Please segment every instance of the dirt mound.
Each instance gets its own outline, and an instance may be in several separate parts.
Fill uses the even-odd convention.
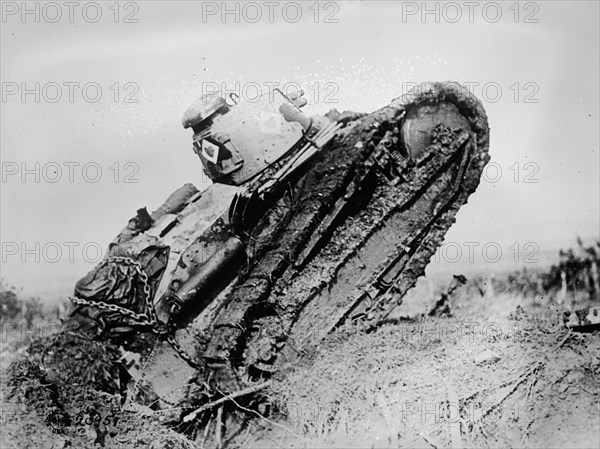
[[[600,428],[598,423],[600,359],[600,340],[597,333],[573,333],[564,328],[556,304],[512,294],[502,294],[492,298],[469,295],[452,302],[453,318],[424,318],[387,325],[368,335],[349,329],[330,337],[325,345],[273,386],[275,407],[283,411],[285,418],[275,426],[264,423],[256,426],[258,436],[245,442],[246,447],[425,447],[581,447],[598,447]],[[578,306],[590,305],[586,300]],[[264,426],[263,434],[257,430]]]
[[[146,414],[138,407],[122,402],[117,361],[121,355],[116,347],[91,340],[86,336],[66,331],[54,335],[47,339],[35,341],[29,348],[27,357],[18,357],[9,367],[2,383],[3,410],[2,417],[2,447],[34,448],[47,447],[57,448],[70,447],[80,448],[98,445],[117,449],[142,448],[162,448],[185,449],[194,447],[185,437],[163,425],[164,416],[159,416],[152,413]]]

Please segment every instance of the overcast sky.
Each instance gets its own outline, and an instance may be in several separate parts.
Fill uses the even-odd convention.
[[[190,102],[216,84],[250,95],[255,87],[297,82],[307,91],[308,113],[325,112],[331,108],[371,111],[385,105],[412,84],[430,80],[467,82],[483,101],[490,120],[492,166],[447,236],[447,242],[497,243],[505,253],[534,242],[541,251],[574,241],[576,236],[599,236],[599,2],[477,2],[470,8],[465,2],[428,4],[429,14],[422,16],[422,2],[331,2],[315,6],[312,2],[277,2],[271,7],[263,2],[228,6],[232,12],[222,18],[220,2],[132,2],[115,7],[111,1],[98,8],[83,1],[70,10],[60,2],[51,7],[29,3],[32,12],[23,16],[20,2],[4,2],[1,37],[1,152],[2,164],[1,203],[2,277],[10,284],[25,287],[27,292],[48,296],[64,293],[97,262],[95,247],[104,248],[140,206],[153,211],[171,192],[186,182],[206,186],[199,161],[191,148],[191,133],[181,127],[180,117]],[[38,242],[40,261],[20,251],[34,248]],[[22,168],[31,170],[22,183]],[[62,247],[62,256],[56,256],[55,247]],[[33,92],[22,97],[23,87]]]

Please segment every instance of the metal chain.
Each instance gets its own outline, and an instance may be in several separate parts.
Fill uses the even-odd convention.
[[[149,326],[153,333],[160,337],[164,337],[169,343],[180,357],[193,368],[200,369],[201,365],[181,347],[175,338],[173,328],[160,322],[157,317],[153,302],[151,297],[150,286],[148,277],[140,263],[129,257],[109,257],[96,268],[99,269],[111,262],[119,263],[124,265],[133,267],[142,282],[142,287],[144,302],[144,312],[138,313],[121,306],[103,301],[93,301],[75,296],[69,298],[74,304],[98,308],[104,311],[114,312],[132,319],[140,326]]]
[[[119,263],[125,265],[133,267],[143,283],[143,296],[145,303],[144,312],[138,313],[121,306],[102,301],[92,301],[75,296],[69,298],[75,304],[95,307],[102,310],[118,313],[132,319],[142,325],[155,326],[158,321],[153,306],[151,306],[149,281],[147,276],[138,262],[128,257],[109,257],[96,268],[99,269],[111,262]]]
[[[167,340],[180,357],[182,359],[186,362],[193,368],[200,370],[204,367],[184,350],[176,340],[173,332],[165,335],[166,340]]]

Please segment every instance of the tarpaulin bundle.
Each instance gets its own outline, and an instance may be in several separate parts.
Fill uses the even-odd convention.
[[[146,313],[147,301],[152,301],[167,264],[169,252],[169,247],[161,244],[158,238],[153,236],[139,236],[135,240],[118,245],[112,245],[106,258],[96,267],[76,283],[74,296],[96,304],[100,303],[113,304],[137,313]],[[77,306],[76,311],[100,323],[100,332],[107,329],[138,324],[135,320],[118,312],[107,310],[101,307]],[[148,291],[145,290],[146,281],[140,271],[147,276]]]

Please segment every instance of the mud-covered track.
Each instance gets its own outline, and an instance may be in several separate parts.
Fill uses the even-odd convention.
[[[371,327],[395,306],[420,276],[454,220],[455,214],[477,187],[483,169],[488,160],[489,131],[486,117],[480,102],[465,89],[453,83],[428,83],[418,91],[393,101],[390,105],[351,123],[325,150],[322,159],[281,204],[267,215],[253,237],[252,254],[255,258],[225,301],[209,333],[209,340],[199,351],[212,366],[232,366],[244,369],[271,370],[282,347],[287,342],[286,356],[291,358],[298,350],[317,343],[343,320],[359,316]],[[449,105],[461,113],[451,137],[438,136],[418,158],[398,167],[401,179],[394,184],[373,164],[372,156],[388,131],[401,127],[406,117],[420,114],[440,104]],[[326,233],[319,227],[344,200],[356,202],[342,210],[341,219],[333,220]],[[315,242],[315,231],[319,237],[317,246],[306,259],[307,248]],[[358,180],[364,184],[356,188]]]

